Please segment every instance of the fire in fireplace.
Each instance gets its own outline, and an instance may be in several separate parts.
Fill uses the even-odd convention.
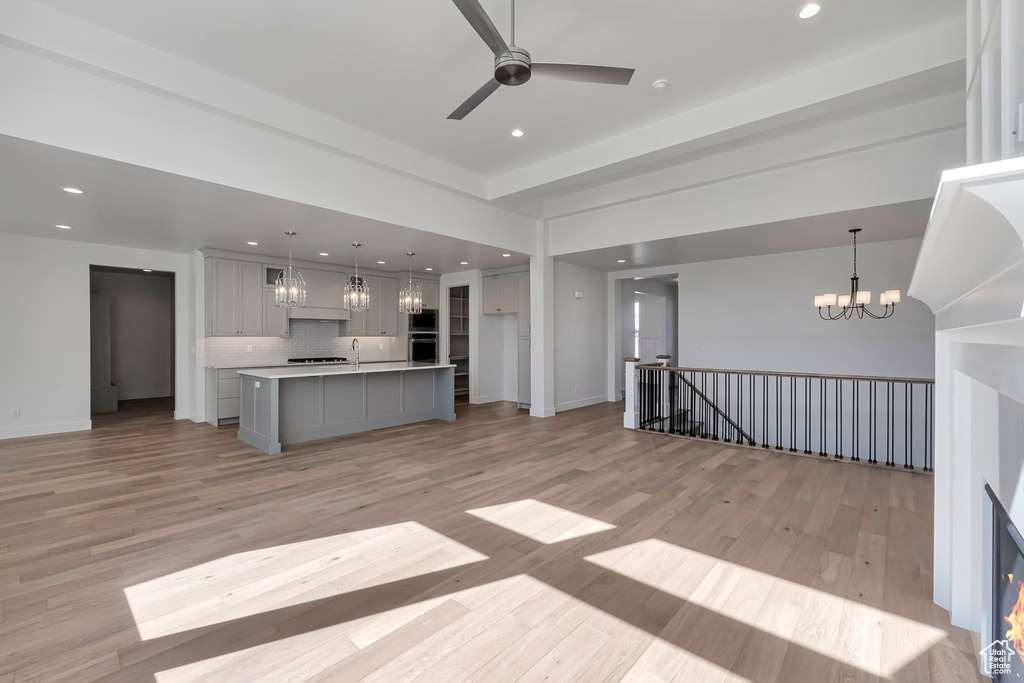
[[[986,486],[992,502],[993,511],[992,564],[992,586],[993,590],[992,631],[994,643],[981,654],[992,661],[981,663],[993,665],[989,675],[996,681],[1021,681],[1024,676],[1024,598],[1024,540],[991,489]]]

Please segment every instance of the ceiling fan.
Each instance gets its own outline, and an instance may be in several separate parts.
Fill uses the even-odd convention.
[[[511,45],[506,43],[487,14],[477,0],[452,0],[457,7],[495,55],[493,77],[446,118],[460,121],[502,85],[515,86],[525,84],[534,74],[541,77],[575,81],[621,85],[628,85],[635,69],[601,66],[532,62],[528,51],[515,45],[515,0],[511,0],[512,16]]]

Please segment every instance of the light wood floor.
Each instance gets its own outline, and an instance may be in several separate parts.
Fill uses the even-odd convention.
[[[972,639],[930,600],[932,480],[923,475],[622,430],[619,404],[597,405],[539,421],[507,404],[459,407],[455,423],[429,423],[307,444],[270,457],[236,441],[234,430],[170,420],[166,404],[97,420],[93,432],[0,442],[0,682],[76,680],[151,681],[571,681],[977,681]]]

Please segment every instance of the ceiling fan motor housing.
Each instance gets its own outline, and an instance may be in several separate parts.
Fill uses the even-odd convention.
[[[524,49],[513,45],[509,47],[509,53],[501,55],[495,58],[495,65],[494,78],[503,85],[515,86],[526,83],[531,78],[531,55]]]

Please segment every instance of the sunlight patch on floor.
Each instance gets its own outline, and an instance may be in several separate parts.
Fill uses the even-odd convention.
[[[467,513],[541,543],[551,544],[603,531],[614,529],[614,525],[545,503],[531,499],[517,501],[467,511]]]
[[[242,618],[312,601],[330,598],[354,591],[485,560],[486,556],[415,522],[410,521],[371,529],[234,554],[126,588],[125,593],[141,638],[145,640]]]
[[[814,588],[658,540],[650,539],[588,556],[586,560],[653,587],[722,616],[830,658],[886,678],[893,676],[908,663],[941,641],[946,635],[941,629]],[[687,652],[664,641],[657,641],[644,653],[636,666],[667,680],[680,675],[682,680],[692,680],[697,671],[687,672]]]
[[[517,575],[424,601],[159,672],[155,676],[157,683],[181,683],[196,681],[271,683],[312,680],[359,680],[363,683],[390,683],[401,680],[447,683],[463,680],[484,681],[588,681],[601,679],[625,651],[645,648],[660,641],[641,628],[616,619],[597,608],[528,575]],[[660,646],[690,660],[718,680],[747,680],[667,642]],[[652,682],[656,680],[636,668],[625,680]]]

